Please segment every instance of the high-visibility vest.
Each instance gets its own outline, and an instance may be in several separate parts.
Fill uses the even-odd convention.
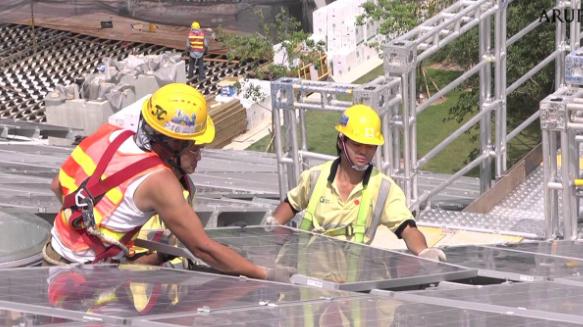
[[[96,261],[103,260],[116,255],[121,251],[117,247],[104,244],[96,237],[88,234],[84,228],[81,210],[76,203],[76,197],[80,192],[95,199],[93,213],[96,229],[109,239],[117,240],[123,244],[130,245],[133,237],[141,226],[128,231],[114,230],[108,226],[108,220],[118,207],[122,201],[127,188],[133,181],[146,174],[157,170],[168,169],[155,152],[146,152],[138,154],[129,154],[118,151],[119,146],[134,133],[130,131],[122,131],[114,140],[110,142],[111,134],[120,128],[106,124],[99,128],[97,132],[86,138],[75,148],[60,169],[58,178],[63,196],[63,205],[55,219],[55,230],[60,242],[69,249],[75,252],[83,252],[91,248],[95,253]]]
[[[362,192],[362,198],[360,202],[358,214],[355,221],[346,225],[340,226],[326,230],[322,233],[329,236],[337,236],[344,235],[352,241],[358,243],[365,243],[365,235],[368,239],[368,243],[372,242],[373,237],[380,222],[380,218],[390,189],[390,182],[383,178],[380,184],[378,197],[372,215],[370,226],[367,226],[367,222],[371,213],[370,209],[371,197],[371,192],[365,185]],[[320,168],[312,171],[310,177],[310,184],[311,194],[309,198],[309,202],[299,227],[300,230],[312,231],[314,227],[315,212],[318,205],[328,183],[327,179],[330,173],[333,161],[329,161],[321,166]]]
[[[190,46],[190,51],[199,52],[204,52],[205,48],[204,47],[204,43],[205,35],[203,31],[199,29],[195,29],[197,30],[191,30],[189,33],[188,38]]]

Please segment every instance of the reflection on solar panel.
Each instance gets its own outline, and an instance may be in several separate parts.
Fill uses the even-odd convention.
[[[413,294],[395,293],[394,296],[398,299],[463,308],[494,312],[511,312],[516,315],[522,316],[583,324],[583,288],[571,285],[564,285],[553,282],[535,282],[531,283],[521,283],[507,284],[452,290],[438,290],[417,292]]]
[[[326,288],[359,291],[369,290],[375,288],[394,288],[464,278],[475,277],[475,271],[420,259],[414,256],[383,250],[312,234],[285,227],[278,227],[268,230],[263,227],[256,227],[211,229],[206,230],[210,237],[231,247],[256,264],[269,267],[277,265],[297,268],[297,275],[293,276],[292,282],[300,284]]]
[[[27,308],[27,311],[79,320],[89,317],[106,322],[120,322],[133,318],[148,318],[197,312],[197,311],[230,310],[261,306],[269,304],[280,305],[302,301],[314,301],[323,298],[332,298],[362,296],[359,294],[340,291],[330,291],[228,276],[166,269],[155,267],[131,265],[111,266],[105,265],[0,270],[0,307],[15,309]]]
[[[275,326],[396,326],[404,327],[413,326],[419,327],[428,326],[495,326],[499,327],[512,326],[533,326],[537,327],[548,326],[577,326],[572,324],[518,317],[507,314],[501,314],[459,309],[435,305],[411,303],[373,296],[365,296],[351,299],[324,300],[307,303],[298,303],[282,306],[256,308],[231,311],[221,311],[195,314],[187,316],[154,320],[158,322],[175,326]]]
[[[2,208],[0,211],[0,268],[5,268],[23,266],[29,265],[40,262],[41,258],[40,254],[42,247],[46,242],[49,236],[50,230],[50,225],[40,218],[29,212],[13,209]]]
[[[478,269],[478,275],[488,277],[522,281],[527,281],[544,280],[549,278],[583,274],[583,262],[565,258],[502,249],[490,247],[472,246],[465,246],[463,247],[452,247],[444,249],[447,255],[448,263],[456,264],[471,268]]]
[[[583,259],[583,242],[577,241],[551,241],[549,242],[519,243],[515,244],[499,245],[499,248],[507,249],[524,252],[557,256]]]

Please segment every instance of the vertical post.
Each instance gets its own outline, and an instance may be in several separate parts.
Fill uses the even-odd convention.
[[[411,201],[416,201],[418,198],[418,170],[419,170],[417,162],[417,132],[416,97],[416,71],[418,63],[416,59],[411,64],[409,74],[410,75],[409,80],[410,96],[409,94],[410,105],[409,114],[407,118],[409,125],[409,140],[410,148],[408,152],[409,157],[409,172],[406,177],[411,186]]]
[[[557,19],[555,23],[556,24],[555,37],[555,44],[556,50],[560,50],[562,52],[556,57],[555,64],[555,90],[558,90],[565,82],[565,53],[566,29],[566,25],[562,19]],[[564,0],[556,0],[556,8],[561,10],[565,8]]]
[[[506,155],[507,150],[506,137],[506,51],[506,1],[502,0],[496,0],[499,7],[495,16],[495,72],[494,95],[499,104],[495,114],[496,143],[495,147],[496,161],[496,178],[501,177],[506,170]]]
[[[491,62],[481,68],[479,73],[480,87],[480,111],[486,110],[485,105],[491,101],[492,95]],[[479,25],[480,59],[483,60],[487,57],[491,56],[491,16],[481,20]],[[490,150],[491,142],[491,113],[485,115],[480,122],[480,148],[482,154]],[[491,173],[491,156],[481,162],[480,171],[480,191],[483,193],[490,188],[492,178]]]
[[[292,175],[291,181],[294,183],[298,183],[301,171],[301,164],[299,156],[299,152],[298,131],[298,126],[296,117],[296,113],[295,108],[291,110],[287,110],[288,120],[287,119],[288,124],[286,124],[290,131],[291,151],[291,155],[293,164]]]
[[[556,207],[551,205],[554,203],[553,198],[556,191],[549,187],[549,183],[553,181],[550,163],[553,151],[551,147],[550,140],[552,136],[550,131],[546,130],[542,130],[543,170],[543,180],[544,202],[545,228],[545,239],[551,239],[555,237],[554,223],[556,219],[555,211]]]
[[[282,137],[280,127],[281,120],[280,115],[280,96],[281,88],[279,83],[274,82],[271,84],[272,118],[272,125],[274,136],[274,145],[277,161],[279,185],[280,196],[280,200],[283,200],[287,190],[286,168],[285,166],[282,145]]]
[[[575,191],[573,184],[575,177],[574,171],[578,168],[578,158],[574,157],[576,151],[574,147],[576,143],[573,136],[572,138],[573,131],[568,129],[561,131],[561,157],[562,155],[561,163],[563,194],[563,206],[562,206],[564,221],[564,231],[565,229],[564,239],[573,240],[577,239],[577,208],[575,208]]]
[[[571,9],[574,16],[573,20],[570,24],[570,43],[571,51],[580,48],[580,37],[581,23],[579,20],[579,15],[581,8],[581,0],[571,0]]]

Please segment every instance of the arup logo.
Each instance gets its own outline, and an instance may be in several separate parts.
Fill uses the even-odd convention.
[[[575,21],[579,24],[583,19],[583,11],[580,9],[564,8],[563,10],[559,9],[543,10],[539,18],[539,22],[556,23],[556,22],[565,23],[571,23]]]

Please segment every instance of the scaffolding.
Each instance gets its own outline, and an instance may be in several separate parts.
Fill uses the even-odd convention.
[[[379,108],[378,104],[372,103],[383,119],[383,131],[387,141],[376,157],[376,167],[401,184],[411,210],[419,210],[430,207],[429,203],[432,198],[455,181],[475,168],[480,168],[480,188],[483,193],[489,189],[493,180],[502,177],[507,170],[507,154],[509,142],[526,128],[537,121],[541,111],[537,111],[508,133],[507,122],[507,96],[551,63],[555,63],[555,88],[560,89],[565,83],[565,54],[580,46],[580,22],[575,19],[569,24],[561,20],[556,20],[555,49],[527,72],[509,85],[506,78],[506,61],[507,49],[543,23],[538,18],[511,37],[507,37],[506,22],[507,8],[515,1],[493,0],[462,0],[452,5],[407,33],[389,42],[384,51],[384,83],[392,85],[386,89],[396,93],[384,93],[391,105],[386,108]],[[290,79],[283,79],[272,83],[272,98],[276,152],[278,160],[280,195],[284,196],[287,190],[296,185],[299,175],[310,158],[328,159],[332,157],[307,151],[305,116],[306,110],[342,110],[351,103],[337,99],[337,95],[354,93],[353,102],[359,103],[358,90],[365,89],[368,85],[341,84],[324,82],[306,82]],[[437,100],[477,74],[479,75],[480,92],[479,111],[450,135],[419,159],[417,152],[417,117]],[[479,62],[423,102],[417,103],[416,74],[421,62],[474,28],[479,28]],[[420,194],[419,189],[419,176],[421,169],[445,148],[475,125],[479,125],[480,147],[478,156],[437,186]],[[557,10],[576,10],[582,6],[580,0],[567,1],[557,0],[554,7],[547,10],[547,17]],[[307,100],[310,93],[318,93],[316,104]],[[568,235],[572,235],[576,225],[568,227]],[[288,134],[282,133],[280,123],[287,128]]]

